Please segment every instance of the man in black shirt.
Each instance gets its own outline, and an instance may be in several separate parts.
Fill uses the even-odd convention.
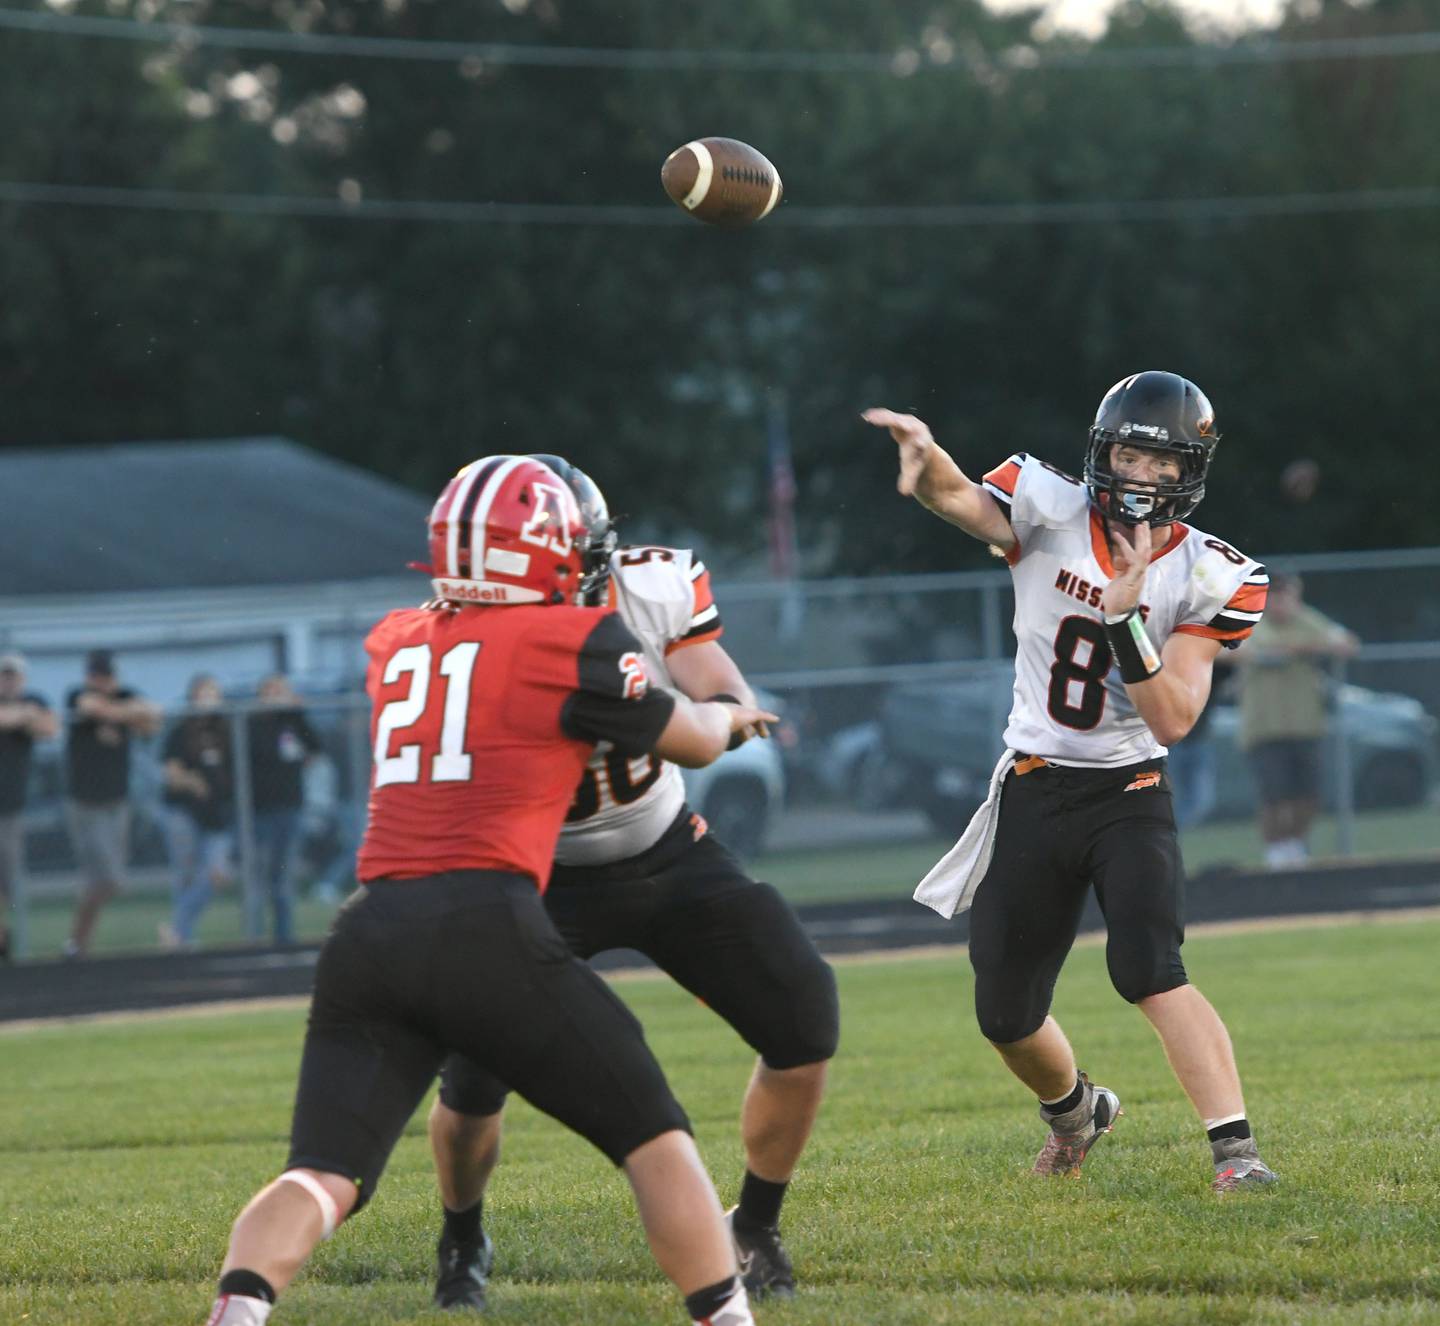
[[[66,705],[69,722],[66,749],[66,767],[71,832],[85,887],[78,902],[65,955],[78,958],[86,953],[100,909],[120,888],[127,855],[129,806],[129,759],[131,735],[151,735],[160,729],[161,710],[118,682],[111,652],[96,649],[87,656],[85,682],[70,692]]]
[[[302,777],[305,765],[323,749],[319,738],[300,708],[300,700],[285,675],[277,673],[263,679],[259,689],[260,709],[249,718],[248,738],[255,840],[259,876],[268,890],[272,908],[274,941],[279,945],[293,942],[291,870],[304,801]]]
[[[19,654],[11,653],[0,656],[0,962],[10,958],[9,901],[21,867],[23,840],[22,815],[34,741],[56,736],[59,722],[44,698],[26,691],[25,661]]]

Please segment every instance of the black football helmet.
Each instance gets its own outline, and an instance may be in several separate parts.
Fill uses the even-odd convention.
[[[1220,435],[1215,430],[1214,411],[1207,397],[1193,382],[1169,371],[1148,371],[1126,377],[1110,389],[1101,402],[1089,434],[1083,479],[1092,498],[1107,516],[1130,525],[1158,525],[1186,518],[1204,498],[1207,471]],[[1118,478],[1111,468],[1111,448],[1115,443],[1173,453],[1181,464],[1181,477],[1175,482],[1145,483]]]
[[[547,466],[564,480],[578,503],[586,534],[580,542],[582,565],[579,603],[598,607],[604,603],[611,555],[618,545],[618,532],[610,515],[605,498],[593,480],[584,472],[562,457],[552,454],[535,454],[528,457]]]

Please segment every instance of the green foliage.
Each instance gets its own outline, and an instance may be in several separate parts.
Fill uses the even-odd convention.
[[[1292,929],[1191,941],[1186,962],[1231,1026],[1264,1153],[1284,1179],[1278,1193],[1219,1202],[1208,1193],[1209,1149],[1147,1026],[1110,991],[1099,945],[1077,948],[1059,987],[1057,1010],[1093,1073],[1120,1092],[1127,1112],[1075,1181],[1038,1182],[1026,1172],[1043,1132],[1026,1095],[1005,1073],[970,1021],[970,971],[961,956],[845,964],[839,968],[845,1028],[825,1110],[786,1209],[786,1232],[804,1288],[796,1301],[762,1311],[762,1322],[920,1324],[999,1320],[1037,1326],[1110,1326],[1114,1323],[1421,1323],[1440,1316],[1440,1166],[1433,1100],[1440,1087],[1429,1008],[1439,922]],[[0,1101],[0,1315],[35,1326],[157,1326],[202,1319],[233,1214],[282,1161],[303,1013],[293,1009],[60,1026],[0,1035],[6,1066]],[[601,1156],[517,1102],[485,1217],[499,1249],[491,1306],[503,1321],[637,1323],[678,1321],[678,1300],[650,1263],[626,1187]],[[275,1324],[440,1321],[425,1311],[437,1208],[420,1115],[398,1147],[375,1204],[321,1249],[276,1311]],[[668,981],[645,979],[620,983],[687,1108],[723,1198],[732,1200],[742,1166],[735,1119],[751,1056],[720,1022]]]
[[[811,229],[774,222],[729,235],[670,218],[656,176],[665,153],[691,136],[720,132],[754,141],[780,165],[792,205],[809,207],[1137,201],[1399,187],[1434,183],[1440,159],[1432,118],[1435,57],[1159,67],[1014,69],[996,55],[1019,45],[1068,50],[1074,38],[1032,38],[1029,15],[995,16],[974,0],[703,5],[338,0],[321,8],[278,0],[81,0],[75,12],[148,15],[224,26],[571,46],[922,53],[916,73],[796,73],[558,69],[240,51],[7,32],[0,43],[0,175],[12,181],[331,197],[357,183],[366,198],[650,205],[673,226],[503,225],[0,205],[8,281],[0,316],[1,442],[33,444],[282,432],[426,490],[483,451],[559,448],[584,463],[650,534],[715,543],[736,559],[763,547],[764,403],[776,389],[789,396],[807,571],[921,569],[984,559],[890,498],[891,456],[855,416],[870,402],[916,407],[973,472],[1022,447],[1074,468],[1093,406],[1113,380],[1140,367],[1173,367],[1197,379],[1217,402],[1224,442],[1202,523],[1257,551],[1440,542],[1440,466],[1355,463],[1440,414],[1436,213],[1421,209],[1253,219]],[[1422,0],[1295,0],[1276,40],[1375,35],[1434,26]],[[1197,42],[1167,4],[1129,0],[1094,48],[1100,54]],[[1301,456],[1322,464],[1319,496],[1297,508],[1279,497],[1279,472]]]

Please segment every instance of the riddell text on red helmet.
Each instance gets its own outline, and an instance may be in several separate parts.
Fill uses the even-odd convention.
[[[455,600],[498,603],[523,601],[540,597],[533,592],[517,591],[508,586],[497,584],[480,584],[468,582],[435,581],[436,592],[442,597]]]

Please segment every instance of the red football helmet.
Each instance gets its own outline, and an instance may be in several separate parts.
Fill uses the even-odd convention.
[[[526,456],[502,455],[483,458],[463,467],[442,492],[429,517],[430,569],[436,596],[459,604],[574,603],[581,581],[581,543],[586,531],[577,503],[567,484],[547,466]]]

